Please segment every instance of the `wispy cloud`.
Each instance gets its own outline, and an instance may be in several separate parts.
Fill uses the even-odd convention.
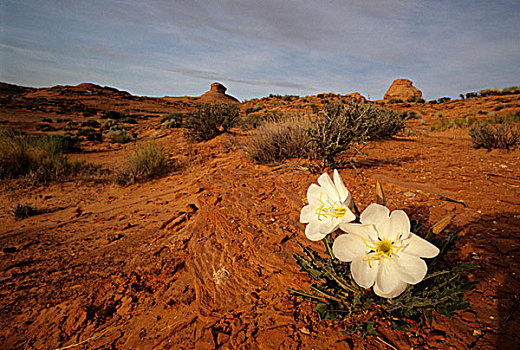
[[[426,2],[417,0],[331,1],[223,0],[216,2],[179,0],[174,2],[165,0],[141,2],[125,0],[75,2],[49,1],[41,2],[20,0],[3,2],[1,41],[2,45],[0,78],[14,83],[36,81],[40,84],[52,85],[70,79],[84,81],[96,76],[100,83],[147,95],[188,95],[201,93],[214,79],[223,82],[239,98],[259,97],[271,92],[303,95],[330,91],[342,93],[358,91],[373,98],[381,98],[392,80],[399,77],[409,77],[430,98],[446,95],[456,96],[466,90],[519,84],[520,76],[520,4],[515,1],[500,0],[492,2],[475,0]],[[31,74],[24,73],[23,67],[30,67]]]

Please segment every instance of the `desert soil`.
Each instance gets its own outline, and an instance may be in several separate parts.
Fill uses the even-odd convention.
[[[245,148],[249,132],[238,130],[207,142],[188,144],[180,130],[161,131],[157,139],[168,151],[178,166],[164,177],[127,186],[83,180],[54,183],[36,187],[17,186],[16,182],[3,183],[0,198],[0,347],[4,349],[331,349],[514,349],[520,346],[519,280],[520,268],[520,149],[509,152],[474,149],[465,129],[440,132],[423,132],[370,143],[364,150],[368,155],[356,156],[355,167],[339,170],[359,207],[364,208],[375,200],[375,181],[383,183],[390,209],[403,209],[413,218],[423,217],[426,227],[451,214],[456,215],[447,232],[462,228],[460,240],[449,259],[480,263],[468,279],[478,281],[476,288],[465,295],[472,307],[449,318],[436,314],[433,325],[411,333],[394,331],[384,325],[379,327],[379,338],[340,335],[341,323],[319,320],[311,303],[290,295],[286,287],[307,289],[310,281],[297,267],[292,254],[300,251],[295,239],[321,250],[321,245],[306,240],[299,215],[308,186],[320,176],[296,166],[296,161],[274,166],[257,165],[248,160]],[[74,156],[108,167],[123,162],[133,148],[133,144],[102,147],[90,145],[91,151]],[[15,219],[8,210],[18,203],[26,203],[46,212],[21,220]]]

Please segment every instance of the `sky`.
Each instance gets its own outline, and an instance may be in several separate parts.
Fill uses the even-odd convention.
[[[342,94],[357,92],[372,100],[381,99],[394,79],[403,78],[411,79],[427,100],[447,96],[456,98],[462,93],[490,88],[502,88],[520,85],[520,1],[516,0],[430,0],[320,0],[228,0],[203,1],[191,0],[43,0],[1,0],[0,5],[0,81],[24,86],[43,87],[91,82],[124,90],[136,95],[157,96],[198,96],[208,90],[211,83],[216,81],[226,85],[228,93],[242,100],[274,94],[311,95],[330,92]]]

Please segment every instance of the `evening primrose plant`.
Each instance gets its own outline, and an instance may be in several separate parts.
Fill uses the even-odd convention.
[[[307,204],[301,210],[300,221],[306,225],[305,234],[308,239],[323,242],[326,256],[298,242],[304,254],[294,254],[297,263],[312,279],[309,292],[290,288],[293,294],[315,302],[315,308],[321,319],[341,320],[345,327],[344,333],[358,332],[362,335],[377,335],[377,327],[385,323],[405,331],[412,322],[432,324],[433,312],[450,316],[456,311],[468,308],[470,304],[463,299],[463,293],[472,288],[476,282],[468,282],[464,275],[476,265],[460,262],[454,265],[447,264],[444,257],[454,246],[460,230],[448,235],[442,240],[437,236],[449,223],[454,216],[446,217],[430,228],[425,236],[421,238],[422,222],[409,219],[408,215],[402,210],[390,211],[387,207],[382,187],[378,182],[376,187],[377,203],[372,203],[360,214],[338,171],[334,170],[333,181],[326,172],[318,178],[318,185],[312,183],[307,192]]]

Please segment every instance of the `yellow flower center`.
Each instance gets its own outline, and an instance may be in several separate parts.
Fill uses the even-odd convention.
[[[382,255],[390,258],[393,250],[394,249],[394,245],[392,241],[384,240],[377,242],[376,249],[376,254]]]
[[[365,252],[366,257],[363,261],[368,261],[370,268],[371,266],[370,261],[378,261],[386,258],[391,260],[395,250],[396,254],[404,245],[404,243],[399,246],[397,246],[400,237],[400,233],[397,233],[395,241],[392,241],[384,239],[378,241],[375,246],[369,245],[362,236],[361,238],[366,247],[367,247],[371,250]],[[370,257],[369,252],[375,252]]]
[[[327,217],[342,218],[347,212],[347,208],[342,206],[336,201],[331,204],[323,202],[322,198],[323,192],[317,200],[322,204],[316,209],[316,213],[318,217],[318,220],[322,221],[322,218]]]

